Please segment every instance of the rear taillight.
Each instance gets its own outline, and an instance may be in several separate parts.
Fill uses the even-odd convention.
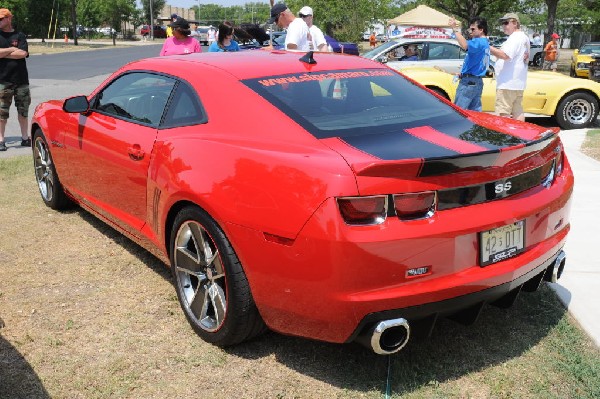
[[[337,199],[339,209],[344,220],[347,224],[356,225],[372,225],[384,223],[387,215],[387,203],[388,201],[387,196],[369,196],[367,197],[346,197]]]
[[[549,163],[549,166],[544,166],[542,170],[543,172],[542,185],[548,189],[554,182],[557,176],[559,176],[562,174],[564,161],[564,150],[561,144],[554,149],[555,157],[551,163]]]
[[[436,194],[434,191],[404,194],[397,194],[393,196],[394,206],[396,214],[401,220],[411,220],[424,218],[432,216],[435,210]]]

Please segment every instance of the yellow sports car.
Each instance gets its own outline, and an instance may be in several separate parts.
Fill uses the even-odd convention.
[[[600,83],[590,80],[576,79],[554,72],[546,71],[528,72],[527,85],[523,99],[523,108],[526,113],[553,116],[562,129],[587,128],[598,118],[600,98]],[[453,75],[436,68],[409,67],[401,70],[400,72],[453,102],[458,84]],[[496,80],[491,77],[483,78],[484,84],[482,96],[482,111],[487,112],[493,112],[495,107]]]
[[[589,65],[592,60],[591,53],[600,53],[600,42],[590,42],[582,45],[583,46],[579,49],[574,50],[571,60],[570,72],[570,76],[574,77],[578,77],[589,78]]]

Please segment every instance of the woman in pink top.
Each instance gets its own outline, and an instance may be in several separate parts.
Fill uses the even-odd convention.
[[[160,52],[160,56],[175,55],[181,55],[193,53],[198,53],[202,52],[199,42],[194,38],[190,36],[191,32],[189,22],[182,18],[178,18],[169,25],[173,31],[173,36],[166,39]]]

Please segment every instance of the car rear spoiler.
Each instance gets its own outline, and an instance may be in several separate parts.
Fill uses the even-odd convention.
[[[556,144],[558,137],[556,132],[550,130],[543,133],[540,138],[526,143],[500,149],[472,154],[461,154],[453,156],[429,158],[418,158],[388,161],[352,163],[353,172],[358,176],[405,178],[438,176],[469,171],[478,171],[490,168],[499,168],[522,161],[535,155],[548,147]]]

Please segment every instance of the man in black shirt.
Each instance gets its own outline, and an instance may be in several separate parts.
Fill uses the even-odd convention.
[[[15,31],[12,26],[12,13],[7,8],[0,8],[0,151],[6,151],[6,146],[4,138],[9,111],[13,98],[17,109],[22,139],[21,146],[31,146],[31,141],[28,135],[28,111],[31,100],[27,68],[25,59],[29,56],[26,38],[23,33]]]

